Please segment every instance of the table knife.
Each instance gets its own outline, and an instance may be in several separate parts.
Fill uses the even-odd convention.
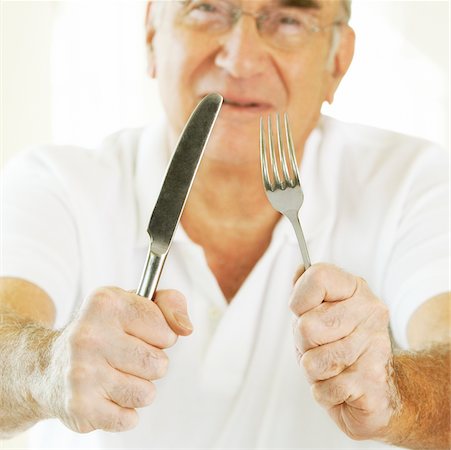
[[[223,99],[219,94],[210,94],[203,98],[192,113],[180,137],[174,153],[170,162],[157,200],[149,221],[148,230],[150,241],[146,262],[138,289],[137,294],[144,297],[153,298],[170,245],[178,224],[205,148],[222,105]]]

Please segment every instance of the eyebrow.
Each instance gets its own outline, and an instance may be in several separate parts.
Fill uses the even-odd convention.
[[[282,6],[291,7],[295,7],[309,9],[313,9],[317,10],[321,9],[321,7],[320,3],[316,0],[279,0],[275,3],[279,3]]]

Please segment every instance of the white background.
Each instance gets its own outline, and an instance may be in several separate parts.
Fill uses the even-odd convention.
[[[132,0],[114,1],[1,1],[1,114],[0,125],[1,165],[16,152],[29,145],[44,143],[62,143],[94,145],[109,133],[121,128],[140,126],[156,118],[161,112],[154,82],[146,78],[146,68],[143,24],[145,2]],[[427,138],[449,149],[449,1],[384,1],[354,0],[352,24],[357,32],[357,44],[354,62],[331,107],[325,105],[324,112],[348,121],[365,123]],[[7,442],[0,441],[0,448],[26,448],[26,435]]]

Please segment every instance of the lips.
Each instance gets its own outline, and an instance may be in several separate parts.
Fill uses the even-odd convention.
[[[224,106],[231,111],[242,112],[257,113],[263,113],[270,110],[270,109],[274,109],[274,106],[261,97],[254,96],[250,96],[236,95],[228,93],[221,93],[224,99]]]
[[[224,98],[224,104],[233,106],[238,107],[246,108],[249,107],[260,107],[261,105],[261,103],[250,101],[252,102],[241,101],[233,100],[226,98]]]

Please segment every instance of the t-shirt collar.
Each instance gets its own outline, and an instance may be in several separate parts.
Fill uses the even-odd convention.
[[[137,154],[136,167],[137,222],[136,241],[137,246],[147,246],[149,240],[147,232],[148,223],[159,193],[173,151],[169,146],[166,121],[161,121],[146,128],[140,141]],[[322,135],[321,127],[322,119],[319,124],[312,132],[306,142],[300,170],[301,185],[309,182],[309,163],[320,144]],[[273,232],[273,239],[284,240],[292,244],[297,244],[296,236],[288,219],[281,217]],[[191,242],[180,223],[173,237],[173,242]],[[301,208],[301,221],[304,214]]]

